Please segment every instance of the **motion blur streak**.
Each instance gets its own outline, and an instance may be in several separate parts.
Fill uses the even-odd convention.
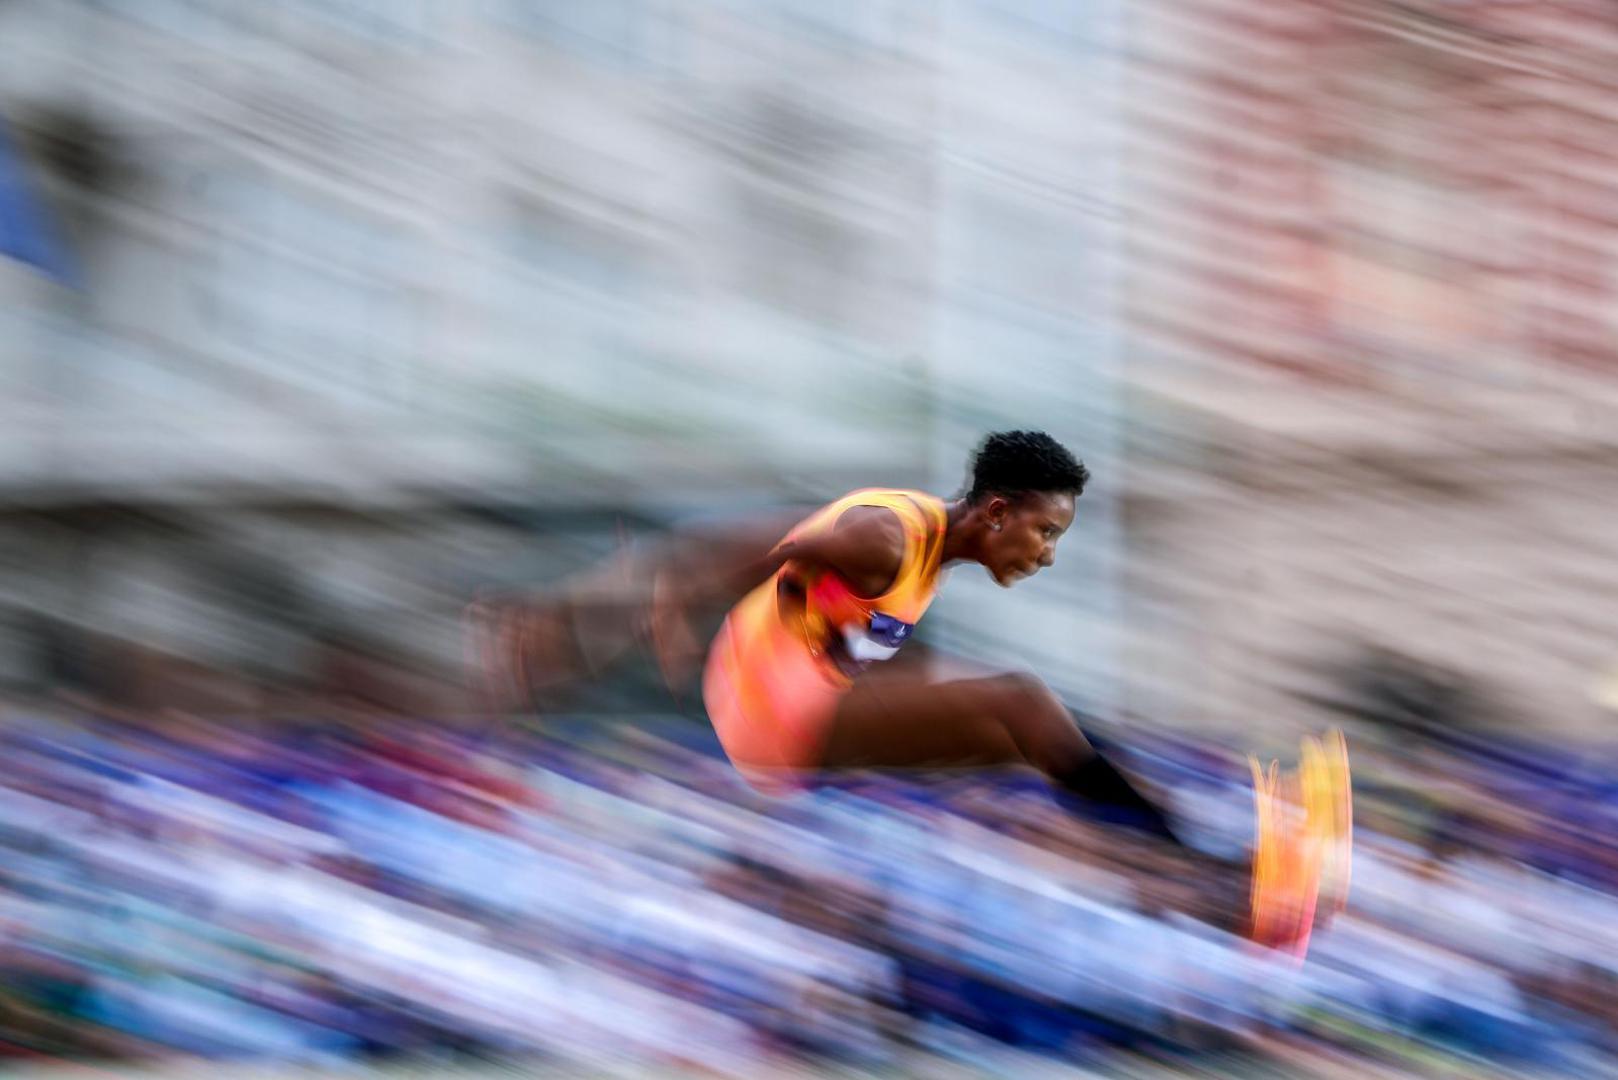
[[[1618,462],[1618,25],[1597,4],[1348,0],[954,0],[704,0],[295,0],[6,0],[0,11],[0,1051],[10,1075],[251,1076],[259,1069],[392,1075],[1257,1075],[1606,1075],[1618,1050],[1618,511],[1611,496]],[[999,428],[1048,429],[1093,471],[1057,564],[1009,592],[962,568],[918,630],[918,644],[1037,672],[1161,794],[1195,846],[1240,863],[1254,830],[1249,754],[1295,762],[1300,736],[1342,726],[1355,761],[1353,893],[1298,966],[1214,930],[1231,883],[1189,877],[1165,851],[1058,812],[1041,786],[1014,776],[922,784],[854,775],[828,790],[772,801],[743,786],[717,752],[690,685],[673,697],[646,646],[647,559],[714,523],[813,507],[863,485],[954,491],[969,447]],[[468,679],[462,611],[479,592],[519,593],[568,581],[584,599],[548,631],[562,679],[531,687],[534,709],[492,716]]]

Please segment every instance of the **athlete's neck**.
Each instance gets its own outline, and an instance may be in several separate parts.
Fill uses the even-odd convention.
[[[962,561],[980,561],[981,535],[984,526],[975,508],[964,499],[956,499],[946,504],[946,529],[940,561],[945,565]]]

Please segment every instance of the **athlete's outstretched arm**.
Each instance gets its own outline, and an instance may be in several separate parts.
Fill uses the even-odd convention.
[[[791,561],[807,571],[823,567],[837,571],[862,593],[873,596],[885,590],[899,568],[904,542],[903,528],[895,513],[882,507],[855,507],[844,513],[833,528],[786,537],[795,523],[779,519],[687,533],[678,538],[666,558],[660,559],[656,573],[664,578],[671,593],[686,605],[729,605]]]
[[[712,558],[713,548],[706,548],[696,560],[666,562],[654,573],[648,628],[658,663],[671,690],[682,683],[700,661],[706,646],[690,627],[690,613],[719,606],[727,607],[782,568],[790,566],[794,575],[808,575],[820,570],[834,570],[862,595],[876,596],[886,592],[900,569],[905,543],[903,527],[897,516],[885,507],[852,507],[830,528],[780,538],[765,550],[748,546],[743,534],[736,534],[731,544],[719,543],[717,550],[740,554],[740,558]],[[752,541],[764,534],[752,533]]]
[[[686,677],[706,648],[689,624],[695,616],[726,608],[790,560],[806,568],[833,567],[857,582],[887,581],[897,569],[903,541],[897,518],[881,508],[855,508],[826,533],[783,540],[804,515],[802,511],[767,515],[723,525],[682,529],[649,546],[623,548],[615,556],[552,586],[522,594],[483,594],[467,611],[475,674],[492,706],[503,710],[531,705],[536,694],[558,691],[600,675],[639,643],[648,640],[671,685]]]

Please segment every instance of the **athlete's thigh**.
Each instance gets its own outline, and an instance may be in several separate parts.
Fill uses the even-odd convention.
[[[1000,718],[1015,688],[1002,676],[934,682],[922,671],[900,669],[862,676],[842,698],[834,712],[822,762],[826,768],[889,768],[1010,764],[1022,763],[1025,758]]]

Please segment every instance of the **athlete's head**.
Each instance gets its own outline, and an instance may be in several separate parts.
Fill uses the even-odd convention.
[[[971,486],[965,499],[980,531],[975,545],[978,558],[999,585],[1008,586],[1053,564],[1056,543],[1069,527],[1075,516],[1075,502],[1090,477],[1087,469],[1074,455],[1044,432],[1012,431],[990,434],[975,452],[971,467]]]

